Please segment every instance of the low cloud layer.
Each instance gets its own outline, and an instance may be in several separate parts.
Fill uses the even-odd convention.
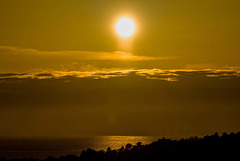
[[[166,134],[177,135],[183,133],[187,135],[198,135],[216,132],[235,131],[240,128],[239,120],[240,110],[240,68],[236,67],[216,68],[206,67],[202,68],[189,66],[172,70],[163,70],[154,66],[163,62],[178,61],[178,59],[167,57],[155,57],[137,56],[130,53],[120,52],[112,52],[52,51],[45,52],[36,50],[1,46],[0,52],[0,136],[50,136],[95,135],[162,135]]]
[[[81,72],[77,71],[67,72],[56,71],[52,72],[10,73],[4,73],[0,74],[0,129],[1,135],[10,136],[49,136],[92,135],[163,135],[179,135],[183,133],[186,135],[198,135],[216,132],[214,131],[224,132],[237,131],[240,127],[239,120],[240,108],[240,73],[238,68],[232,69],[178,70],[143,69],[141,70],[119,70],[103,71]]]
[[[105,70],[80,71],[69,71],[63,72],[65,71],[40,72],[18,73],[0,73],[0,80],[15,79],[64,79],[78,79],[82,78],[99,79],[107,79],[115,77],[128,77],[134,75],[137,77],[142,77],[147,79],[151,79],[167,81],[177,81],[182,78],[195,77],[204,77],[224,79],[231,79],[235,77],[240,77],[240,69],[236,68],[228,68],[226,69],[212,69],[198,70],[184,69],[172,70],[150,69],[130,69],[126,70],[122,69],[111,69]]]

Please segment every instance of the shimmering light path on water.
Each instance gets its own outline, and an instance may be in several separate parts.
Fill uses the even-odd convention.
[[[96,136],[92,137],[88,137],[68,138],[0,138],[0,158],[4,157],[9,159],[16,158],[23,158],[21,157],[31,158],[29,157],[35,158],[44,159],[49,156],[60,157],[58,156],[71,154],[80,155],[83,149],[91,148],[97,150],[106,150],[109,146],[113,149],[118,149],[124,146],[128,143],[130,143],[134,145],[138,142],[142,142],[144,144],[149,144],[161,138],[162,137],[150,136]]]

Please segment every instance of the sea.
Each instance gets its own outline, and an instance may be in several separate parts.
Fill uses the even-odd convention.
[[[149,144],[162,138],[158,136],[89,136],[87,137],[40,137],[36,137],[32,138],[26,137],[4,138],[0,138],[0,158],[12,159],[21,158],[29,158],[46,159],[48,156],[57,157],[73,154],[79,156],[83,150],[90,148],[98,151],[101,150],[107,151],[106,150],[109,146],[112,149],[118,149],[125,145],[129,143],[135,146],[137,142],[142,142],[142,144]]]

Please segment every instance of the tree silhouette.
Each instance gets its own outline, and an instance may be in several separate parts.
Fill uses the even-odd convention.
[[[134,160],[141,161],[170,160],[192,160],[224,160],[240,160],[239,152],[240,150],[240,132],[236,133],[229,133],[231,134],[224,133],[220,137],[218,133],[210,136],[205,136],[202,138],[195,137],[191,137],[187,139],[174,140],[162,138],[157,141],[152,143],[148,145],[144,145],[140,142],[138,142],[135,147],[131,144],[127,144],[124,149],[124,146],[117,150],[112,150],[109,146],[106,152],[102,151],[96,151],[92,149],[83,150],[80,157],[73,155],[63,156],[58,158],[49,157],[43,161],[136,161]],[[37,159],[22,159],[13,159],[15,160],[0,159],[0,161],[41,161]]]

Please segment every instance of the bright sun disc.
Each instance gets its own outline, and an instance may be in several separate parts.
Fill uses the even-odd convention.
[[[133,35],[136,29],[136,27],[134,21],[132,19],[128,18],[124,17],[126,18],[122,18],[117,21],[116,26],[116,32],[122,37],[129,37]]]

